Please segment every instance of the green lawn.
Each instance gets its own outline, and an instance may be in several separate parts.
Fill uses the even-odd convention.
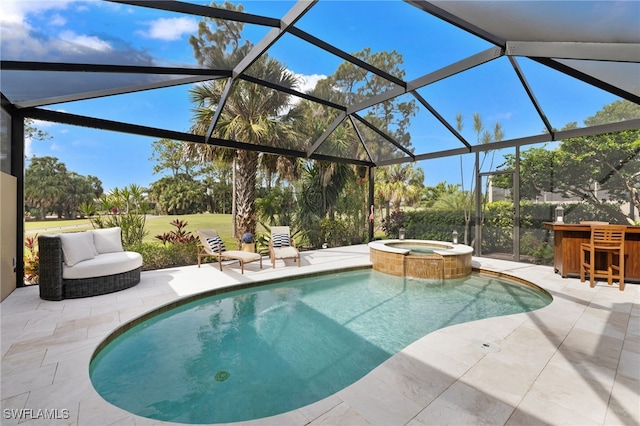
[[[44,221],[34,221],[30,220],[25,222],[24,227],[26,234],[32,234],[38,231],[38,233],[54,233],[61,232],[61,229],[68,229],[68,227],[77,227],[79,230],[92,228],[88,219],[61,220],[53,219],[49,219]]]
[[[232,222],[230,214],[214,214],[205,213],[199,214],[173,216],[159,216],[147,219],[146,228],[148,234],[144,241],[158,241],[154,236],[176,229],[170,223],[175,220],[180,220],[188,222],[185,230],[190,231],[195,235],[196,231],[200,229],[215,229],[220,235],[228,249],[236,249],[236,244],[232,237]],[[257,234],[265,231],[262,227],[258,226]]]
[[[212,214],[205,213],[201,214],[197,214],[173,216],[148,216],[145,227],[147,234],[144,240],[146,242],[159,242],[154,236],[177,229],[169,223],[175,220],[187,221],[186,231],[191,231],[194,235],[198,229],[216,229],[229,249],[235,249],[236,244],[232,237],[232,223],[230,214]],[[74,232],[92,229],[91,222],[87,219],[75,219],[73,220],[61,220],[29,221],[25,222],[25,232],[27,235],[42,234],[48,234],[64,232]],[[266,231],[260,226],[258,226],[258,234]]]

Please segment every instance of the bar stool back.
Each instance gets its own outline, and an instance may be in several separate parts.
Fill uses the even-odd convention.
[[[581,282],[585,282],[585,274],[589,273],[590,287],[595,287],[595,278],[607,278],[608,285],[612,285],[614,279],[619,280],[619,287],[620,291],[624,291],[624,257],[625,231],[626,227],[615,225],[592,225],[591,230],[590,242],[580,244],[581,255],[580,278]],[[606,264],[598,263],[597,255],[598,251],[606,253]],[[618,262],[614,264],[614,256],[617,256]]]

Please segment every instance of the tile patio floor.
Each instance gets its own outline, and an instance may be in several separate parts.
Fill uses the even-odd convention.
[[[640,425],[640,285],[628,284],[624,292],[600,282],[594,289],[576,279],[564,279],[553,273],[553,268],[474,257],[474,266],[506,273],[534,282],[552,294],[555,300],[548,306],[536,311],[456,325],[430,334],[412,344],[351,386],[317,403],[278,416],[242,423],[248,425],[475,425],[479,424],[516,425],[560,424],[569,425]],[[89,361],[96,346],[112,331],[124,323],[152,309],[186,295],[233,284],[345,267],[369,264],[368,247],[363,245],[302,253],[302,267],[280,261],[273,270],[267,258],[261,271],[257,263],[247,264],[242,276],[236,263],[219,271],[215,265],[193,266],[143,272],[140,285],[121,292],[91,298],[51,302],[38,299],[38,287],[19,288],[1,303],[1,425],[132,425],[169,424],[135,416],[104,401],[93,389],[88,376]],[[11,413],[38,415],[38,409],[58,410],[59,420],[15,419]],[[482,349],[481,342],[488,342],[501,350],[493,352]]]

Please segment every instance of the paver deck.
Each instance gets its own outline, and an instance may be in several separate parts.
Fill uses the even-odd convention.
[[[549,306],[536,311],[460,324],[433,332],[405,348],[356,383],[317,403],[273,417],[241,423],[248,425],[464,425],[487,424],[503,425],[548,424],[581,425],[640,425],[640,285],[628,283],[624,293],[599,281],[594,289],[576,279],[562,279],[549,267],[474,257],[474,267],[505,273],[533,282],[548,291],[555,299]],[[17,289],[1,303],[1,387],[2,425],[129,425],[172,424],[139,417],[106,402],[93,390],[88,373],[89,361],[97,345],[115,329],[139,315],[184,296],[239,283],[370,264],[367,245],[303,252],[300,269],[290,260],[278,261],[274,270],[266,260],[261,271],[257,263],[246,264],[243,276],[236,262],[219,271],[215,264],[143,272],[141,283],[131,289],[98,297],[52,302],[39,299],[37,286]],[[481,343],[490,343],[489,350]]]

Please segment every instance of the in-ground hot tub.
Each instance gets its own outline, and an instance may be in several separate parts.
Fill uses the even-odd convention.
[[[447,279],[464,277],[472,273],[472,248],[462,244],[454,244],[440,241],[422,240],[381,240],[369,243],[371,261],[375,270],[393,275],[432,279]]]

